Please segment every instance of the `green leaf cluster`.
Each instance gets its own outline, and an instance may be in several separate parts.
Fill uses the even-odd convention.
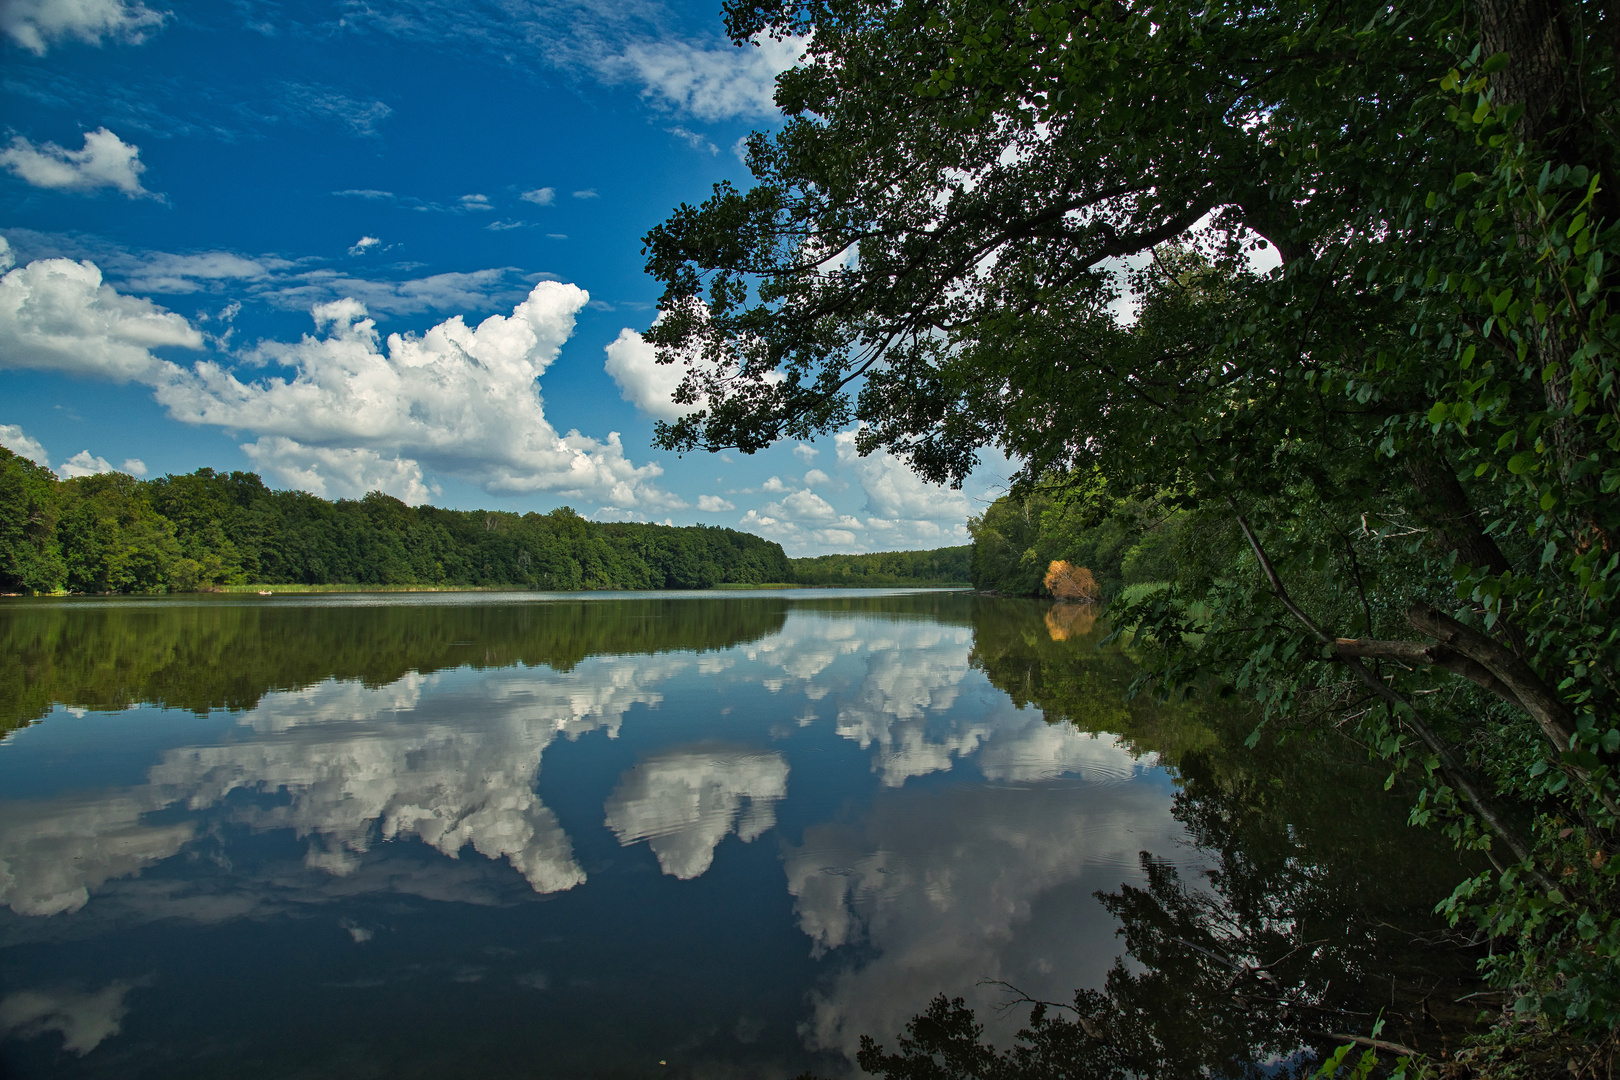
[[[888,449],[931,480],[961,482],[989,446],[1016,462],[1012,501],[980,519],[986,583],[1026,593],[1062,528],[1019,521],[1036,495],[1152,505],[1190,539],[1168,552],[1167,589],[1137,590],[1116,616],[1154,660],[1151,681],[1166,694],[1215,682],[1261,703],[1267,732],[1342,725],[1391,771],[1423,781],[1410,817],[1494,858],[1496,870],[1459,890],[1450,912],[1479,922],[1501,945],[1491,971],[1517,994],[1521,1022],[1603,1038],[1620,1025],[1620,515],[1620,72],[1616,9],[1598,0],[1284,0],[1193,5],[1176,0],[732,0],[732,35],[812,33],[808,61],[778,80],[784,128],[749,140],[752,188],[719,187],[701,206],[683,206],[645,237],[649,271],[664,282],[661,359],[686,365],[685,399],[700,407],[660,431],[667,447],[746,450],[857,423],[859,450]],[[1257,270],[1258,252],[1276,252],[1278,267]]]
[[[1171,580],[1181,562],[1193,557],[1197,539],[1190,529],[1194,516],[1152,498],[1108,499],[1107,495],[1070,486],[1055,486],[1025,494],[1001,496],[968,523],[974,542],[972,550],[972,581],[975,588],[1009,596],[1050,596],[1043,580],[1053,560],[1089,568],[1102,588],[1104,598],[1118,598],[1129,586],[1154,586]]]

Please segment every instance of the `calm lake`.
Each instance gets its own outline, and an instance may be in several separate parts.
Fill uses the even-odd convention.
[[[439,594],[0,601],[0,1073],[7,1077],[769,1077],[849,1075],[863,1033],[890,1045],[938,993],[974,1004],[988,1040],[1007,1046],[1028,1015],[1008,988],[1060,1003],[1095,989],[1151,1031],[1165,1068],[1274,1076],[1306,1061],[1330,1031],[1366,1031],[1380,1008],[1393,1019],[1387,1035],[1431,1046],[1454,1036],[1473,958],[1444,943],[1431,909],[1465,873],[1440,837],[1405,826],[1407,800],[1351,745],[1241,743],[1256,721],[1239,706],[1127,699],[1134,663],[1079,609],[944,591],[691,594]]]

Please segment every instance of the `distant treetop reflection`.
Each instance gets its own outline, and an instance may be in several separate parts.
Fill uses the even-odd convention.
[[[145,704],[196,711],[252,709],[266,691],[304,688],[328,678],[357,679],[369,686],[384,686],[411,671],[425,673],[456,667],[492,668],[520,664],[567,671],[590,655],[722,650],[779,632],[789,609],[894,617],[922,617],[966,625],[971,598],[961,592],[922,592],[898,595],[807,592],[801,597],[641,595],[573,598],[531,594],[466,594],[426,605],[398,595],[372,604],[341,596],[257,599],[189,597],[183,601],[146,600],[14,599],[0,601],[0,735],[43,717],[54,704],[109,711]]]
[[[414,606],[398,604],[362,605],[300,600],[165,603],[128,600],[96,603],[54,601],[0,604],[0,734],[40,718],[55,704],[112,711],[144,703],[205,713],[212,708],[251,709],[267,691],[305,688],[329,678],[358,680],[371,687],[390,684],[408,672],[426,673],[456,667],[495,668],[518,664],[567,671],[591,655],[720,650],[772,634],[783,626],[785,602],[740,598],[541,600],[523,603]]]

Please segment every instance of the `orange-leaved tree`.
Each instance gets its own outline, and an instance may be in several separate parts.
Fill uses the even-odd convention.
[[[1076,567],[1063,560],[1055,560],[1050,565],[1043,583],[1053,596],[1061,600],[1086,603],[1095,602],[1101,598],[1101,589],[1091,571],[1085,567]]]

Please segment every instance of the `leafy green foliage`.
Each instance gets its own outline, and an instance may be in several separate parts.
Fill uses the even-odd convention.
[[[968,584],[972,547],[964,546],[928,550],[888,552],[849,555],[835,554],[788,560],[791,577],[786,580],[799,584],[827,586],[883,586]]]
[[[554,590],[695,588],[792,580],[781,545],[725,528],[590,523],[565,506],[548,514],[445,510],[429,506],[412,507],[376,491],[358,501],[331,502],[299,491],[271,491],[252,473],[219,474],[209,469],[144,482],[118,472],[59,482],[41,467],[0,449],[0,505],[7,510],[0,528],[0,590],[36,592],[183,592],[236,583],[394,585],[513,586]]]
[[[54,496],[56,477],[47,469],[0,447],[0,590],[53,591],[62,587],[67,572],[55,539],[58,510]]]
[[[1021,464],[1012,499],[977,522],[976,583],[1031,595],[1050,557],[1091,565],[1028,501],[1055,490],[1106,505],[1135,500],[1173,512],[1186,541],[1159,551],[1152,573],[1170,588],[1135,591],[1116,616],[1154,660],[1147,680],[1167,695],[1218,684],[1259,700],[1273,729],[1345,726],[1393,773],[1422,780],[1411,817],[1493,857],[1496,871],[1463,884],[1448,910],[1478,923],[1500,943],[1491,971],[1517,994],[1519,1023],[1602,1037],[1620,1025],[1620,822],[1620,310],[1620,97],[1615,6],[1594,0],[1422,0],[1403,4],[1277,0],[1248,4],[874,0],[736,0],[727,9],[733,36],[813,32],[809,63],[781,77],[782,132],[750,140],[751,190],[724,187],[647,234],[648,268],[667,285],[656,339],[666,359],[688,364],[686,398],[701,407],[661,432],[666,446],[751,449],[858,421],[860,449],[888,448],[933,480],[961,480],[987,444]],[[1259,274],[1247,256],[1274,248],[1283,265]],[[1118,596],[1100,544],[1093,571]]]
[[[968,525],[975,541],[972,553],[974,587],[1010,596],[1049,596],[1043,581],[1051,562],[1059,560],[1090,569],[1107,598],[1118,597],[1127,586],[1165,582],[1174,577],[1184,549],[1195,539],[1186,531],[1190,516],[1153,500],[1086,498],[1062,488],[998,498]]]

